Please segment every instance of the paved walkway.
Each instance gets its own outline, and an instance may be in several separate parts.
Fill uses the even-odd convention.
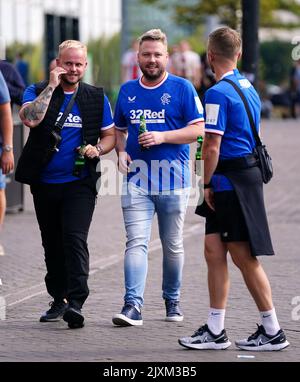
[[[165,310],[161,294],[161,253],[156,224],[153,229],[149,258],[149,269],[143,313],[144,326],[121,328],[112,326],[111,316],[121,310],[123,291],[123,252],[125,240],[119,197],[107,196],[99,199],[89,239],[89,246],[91,255],[90,296],[84,307],[86,326],[80,330],[69,330],[64,322],[44,324],[39,322],[39,316],[47,307],[49,299],[45,290],[43,280],[45,269],[38,230],[28,189],[26,193],[25,212],[18,214],[7,215],[1,240],[6,250],[6,256],[0,258],[0,276],[3,284],[0,288],[1,301],[6,303],[6,312],[0,310],[0,328],[0,361],[44,361],[157,362],[204,362],[208,361],[241,362],[265,361],[280,362],[300,360],[300,266],[299,250],[300,230],[300,191],[299,168],[300,127],[295,121],[276,120],[264,122],[262,132],[274,160],[275,176],[271,183],[264,188],[271,230],[276,251],[276,257],[261,259],[272,283],[275,306],[282,326],[292,346],[281,352],[263,353],[256,354],[254,359],[237,358],[244,353],[231,346],[227,351],[190,351],[178,346],[177,337],[190,334],[204,322],[207,316],[208,296],[206,281],[206,267],[203,257],[203,220],[194,214],[194,207],[188,207],[184,233],[186,254],[181,303],[185,316],[183,323],[168,323],[164,321]],[[255,330],[255,323],[259,321],[259,316],[239,273],[230,262],[231,288],[226,317],[226,329],[231,340],[249,335]]]

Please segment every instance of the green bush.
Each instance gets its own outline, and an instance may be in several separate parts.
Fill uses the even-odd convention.
[[[294,46],[288,42],[275,40],[273,41],[264,42],[260,44],[260,57],[259,70],[260,72],[259,77],[267,83],[271,83],[276,85],[280,85],[288,82],[289,74],[291,68],[293,63],[291,55],[291,52]]]
[[[93,40],[88,43],[88,51],[92,58],[93,81],[95,85],[103,86],[106,94],[107,94],[113,107],[115,103],[120,84],[121,59],[120,58],[120,33],[108,38],[103,37],[96,40]]]

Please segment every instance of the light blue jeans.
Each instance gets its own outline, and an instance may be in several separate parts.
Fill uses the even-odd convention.
[[[124,298],[126,303],[130,302],[138,306],[143,306],[144,298],[143,298],[147,274],[148,264],[148,245],[151,233],[151,228],[154,215],[157,212],[160,239],[162,244],[163,254],[163,268],[162,295],[163,299],[179,300],[180,296],[180,290],[184,260],[183,235],[183,229],[184,221],[190,190],[189,188],[181,189],[176,190],[167,194],[151,195],[146,191],[130,182],[123,185],[122,206],[124,220],[127,237],[125,256],[124,262],[125,284],[126,292]],[[127,194],[123,194],[128,185]]]

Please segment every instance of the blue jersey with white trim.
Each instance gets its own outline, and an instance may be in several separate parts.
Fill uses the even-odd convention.
[[[130,81],[121,86],[115,110],[114,120],[117,129],[124,129],[128,130],[126,149],[133,162],[128,178],[134,182],[138,179],[137,174],[141,177],[139,186],[148,190],[161,191],[187,187],[190,185],[189,162],[189,144],[164,144],[153,146],[148,150],[141,151],[138,141],[139,123],[142,114],[145,118],[148,131],[167,131],[181,129],[192,123],[203,121],[203,108],[194,88],[190,82],[182,78],[167,73],[165,79],[155,87],[148,87],[142,84],[141,79]]]
[[[232,85],[224,81],[220,81],[205,92],[205,133],[214,133],[222,135],[222,139],[220,149],[220,159],[230,159],[251,154],[255,146],[255,142],[246,110],[241,98]],[[248,102],[257,130],[259,131],[260,114],[261,106],[260,100],[256,91],[249,81],[244,77],[235,69],[224,76],[237,84],[244,94]],[[212,180],[213,186],[215,191],[222,191],[232,189],[230,182],[222,176],[214,176]]]
[[[243,156],[250,154],[255,146],[255,140],[252,133],[250,124],[245,107],[239,95],[230,83],[220,81],[205,93],[205,132],[210,132],[222,135],[222,140],[220,150],[220,159],[230,159]],[[232,73],[225,77],[236,83],[242,90],[248,102],[257,130],[259,131],[259,127],[261,103],[258,95],[256,91],[249,81],[244,77],[235,69]]]
[[[59,146],[59,151],[54,153],[50,161],[43,170],[41,176],[41,181],[45,183],[64,183],[78,180],[78,177],[72,176],[76,154],[77,156],[76,148],[83,144],[82,129],[82,122],[79,109],[76,101],[65,121],[60,135],[62,139]],[[103,120],[99,122],[99,134],[101,129],[107,129],[114,126],[110,104],[106,96],[104,96],[104,101]],[[34,84],[29,86],[25,91],[23,97],[23,104],[33,101],[37,96]],[[57,118],[58,121],[60,119],[71,98],[73,93],[65,93],[65,98]],[[86,168],[82,173],[81,177],[85,177],[88,173]]]

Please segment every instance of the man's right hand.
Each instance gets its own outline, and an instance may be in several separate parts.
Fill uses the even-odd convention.
[[[49,81],[49,85],[54,88],[55,88],[60,84],[61,80],[61,76],[62,74],[66,74],[68,72],[63,68],[58,66],[54,68],[50,73]]]
[[[126,152],[119,152],[118,155],[118,168],[121,173],[126,174],[130,172],[130,167],[129,167],[132,162],[130,155]]]

